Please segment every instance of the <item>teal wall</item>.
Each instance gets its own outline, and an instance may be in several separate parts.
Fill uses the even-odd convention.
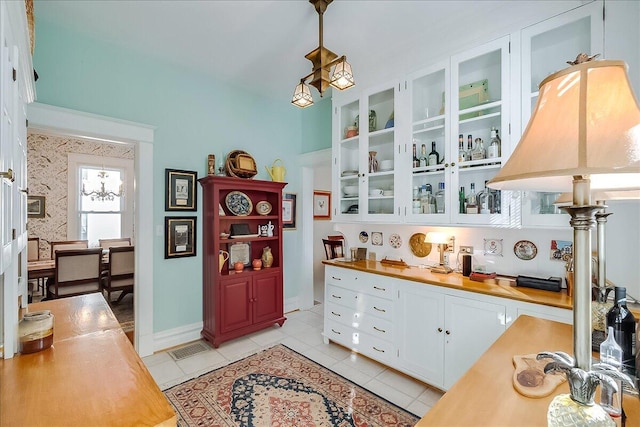
[[[332,123],[331,106],[331,99],[325,93],[325,97],[319,101],[315,100],[314,105],[302,110],[302,152],[306,153],[324,149],[331,148],[331,129]],[[316,99],[319,98],[317,92],[312,93]]]
[[[264,98],[200,74],[158,60],[148,55],[128,50],[69,31],[39,19],[34,64],[39,76],[36,86],[37,102],[141,123],[155,126],[153,169],[154,173],[154,229],[164,225],[164,216],[183,213],[164,213],[164,168],[195,170],[200,177],[206,175],[206,157],[211,153],[219,157],[234,149],[243,149],[254,156],[260,172],[257,179],[270,179],[263,168],[279,157],[288,168],[286,192],[298,192],[298,168],[294,167],[298,154],[315,145],[330,146],[330,101],[328,105],[329,119],[325,137],[319,137],[320,127],[304,137],[311,141],[306,145],[302,136],[302,111],[288,103]],[[163,236],[154,236],[154,333],[201,321],[202,239],[201,212],[198,212],[198,256],[164,261]],[[285,299],[298,295],[298,281],[286,279],[299,277],[297,262],[288,263],[285,256]],[[295,252],[297,231],[286,231],[284,241],[286,254],[290,248]],[[319,122],[317,109],[303,121],[310,123]]]

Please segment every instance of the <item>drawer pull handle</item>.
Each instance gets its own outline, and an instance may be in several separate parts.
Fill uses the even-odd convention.
[[[377,351],[380,352],[384,353],[385,351],[381,349],[376,348],[378,347],[373,346],[372,348]]]
[[[386,311],[385,309],[381,309],[375,306],[373,308],[378,311],[381,312],[385,313]]]
[[[342,332],[336,331],[336,330],[332,328],[331,330],[336,334],[340,335],[341,333]]]
[[[440,334],[443,330],[442,328],[438,328],[437,330]]]
[[[386,291],[386,289],[381,287],[375,286],[374,284],[373,288],[377,290],[384,291]]]
[[[380,329],[374,326],[373,329],[379,332],[386,333],[386,330],[382,329]]]
[[[331,277],[335,280],[336,280],[340,281],[341,279],[341,278],[333,276]]]
[[[336,313],[332,311],[331,314],[335,315],[336,316],[341,317],[341,314],[337,313]]]
[[[332,293],[332,297],[337,299],[341,299],[343,297],[333,294]]]

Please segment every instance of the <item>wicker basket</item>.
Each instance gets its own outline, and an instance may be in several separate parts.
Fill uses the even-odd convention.
[[[225,166],[228,175],[234,177],[249,179],[253,178],[257,173],[257,169],[255,161],[251,155],[241,150],[234,150],[227,155]]]

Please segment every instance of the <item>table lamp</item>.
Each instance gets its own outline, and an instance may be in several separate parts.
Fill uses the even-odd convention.
[[[445,263],[444,254],[449,243],[456,238],[452,237],[448,237],[445,233],[439,232],[427,232],[424,241],[428,243],[437,244],[439,245],[439,250],[440,254],[439,265],[434,267],[431,267],[430,270],[435,273],[447,274],[452,272],[453,270]]]
[[[573,228],[574,277],[573,307],[574,367],[589,373],[591,369],[591,229],[595,223],[594,214],[602,207],[591,203],[591,190],[612,190],[623,191],[640,189],[640,109],[629,82],[625,62],[612,60],[590,61],[588,55],[581,54],[571,66],[547,77],[541,84],[537,103],[523,136],[505,165],[487,185],[491,188],[505,190],[522,190],[556,192],[572,191],[572,205],[563,207],[571,216],[570,223]],[[580,396],[579,385],[570,379],[571,399],[593,403],[593,396]]]

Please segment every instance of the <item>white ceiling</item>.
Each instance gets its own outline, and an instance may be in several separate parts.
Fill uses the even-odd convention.
[[[102,40],[197,70],[216,79],[248,89],[253,92],[288,102],[299,79],[311,71],[311,63],[303,56],[318,46],[318,15],[308,0],[162,1],[158,0],[116,1],[89,0],[83,1],[35,0],[36,31],[36,51],[38,47],[38,21],[47,21]],[[357,81],[365,69],[378,66],[400,49],[410,53],[413,46],[427,43],[436,46],[444,44],[448,34],[466,35],[472,39],[478,28],[513,26],[514,16],[525,20],[531,10],[540,13],[540,9],[557,10],[581,3],[577,1],[431,1],[335,0],[324,13],[324,45],[339,55],[347,55]],[[318,99],[316,91],[312,89],[313,97]]]

